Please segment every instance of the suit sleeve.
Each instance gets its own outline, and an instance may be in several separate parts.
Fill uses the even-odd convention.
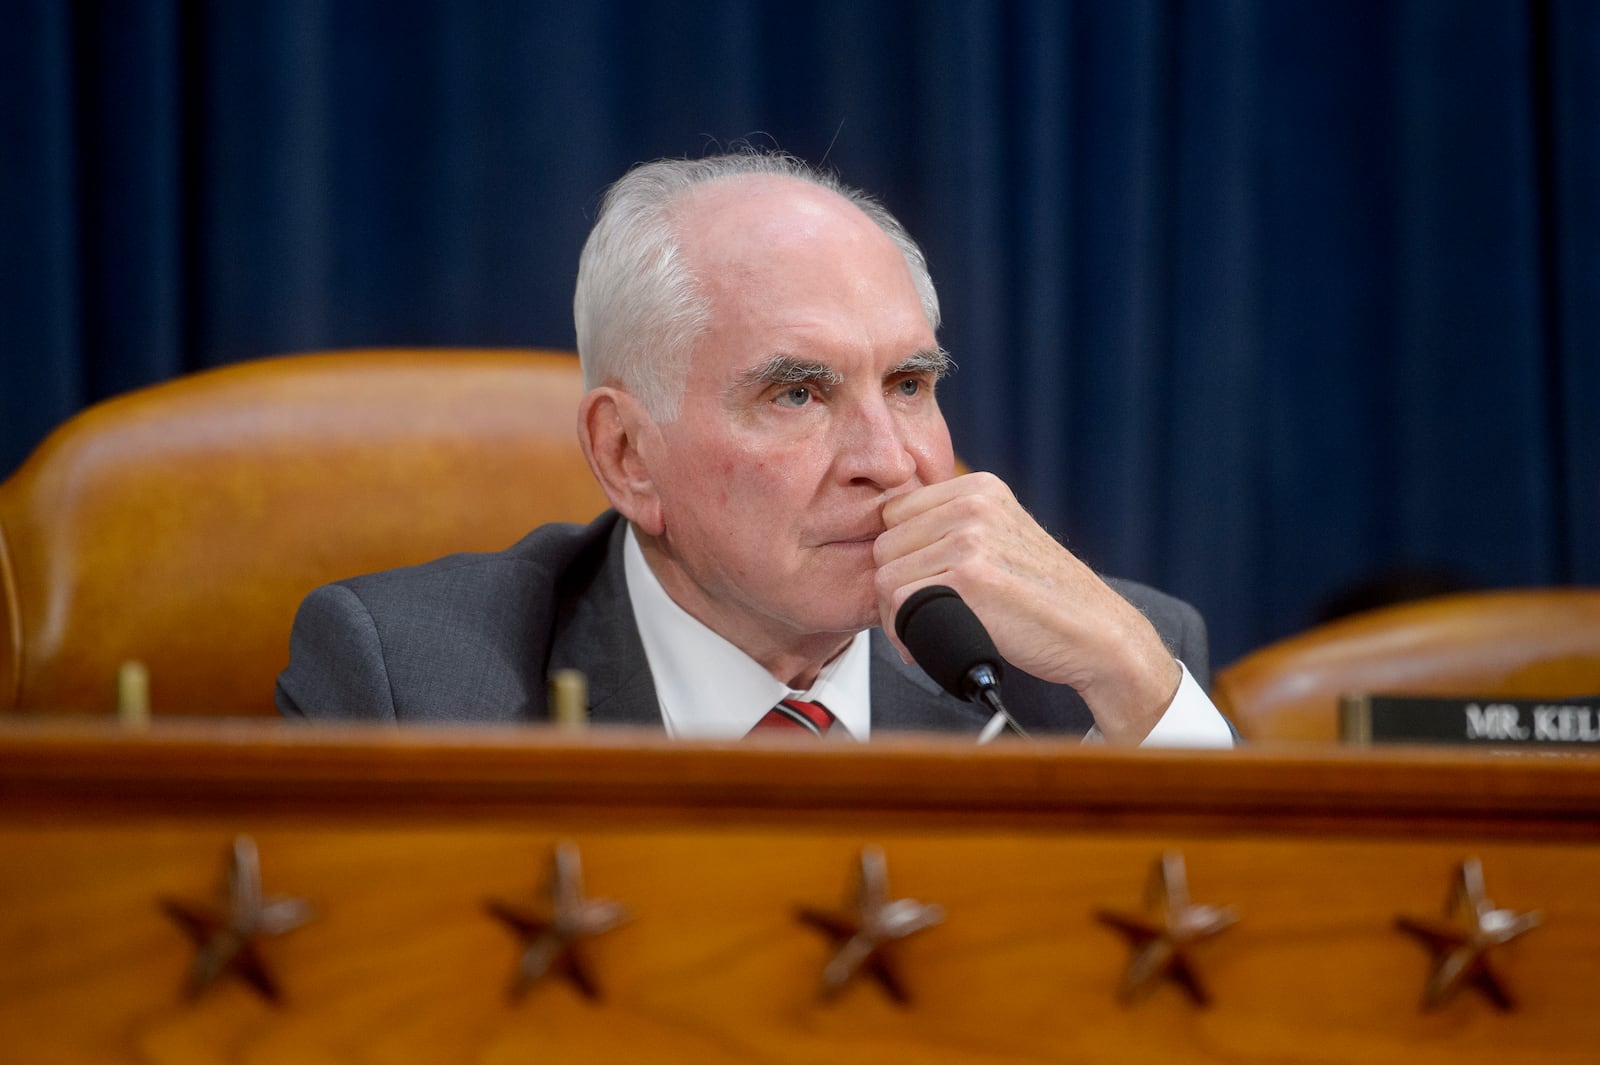
[[[290,639],[290,664],[279,676],[274,696],[281,714],[290,719],[396,721],[397,717],[382,646],[374,621],[360,597],[349,588],[336,584],[318,588],[305,599],[296,615]]]
[[[1187,602],[1174,601],[1176,612],[1174,641],[1171,649],[1175,658],[1182,662],[1201,689],[1209,693],[1211,680],[1209,664],[1209,643],[1207,629],[1203,618],[1199,611]]]

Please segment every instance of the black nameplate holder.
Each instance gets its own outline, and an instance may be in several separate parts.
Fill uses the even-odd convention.
[[[1380,695],[1353,695],[1340,700],[1340,737],[1343,742],[1360,745],[1395,744],[1437,744],[1503,748],[1585,750],[1600,753],[1600,698],[1538,699]]]

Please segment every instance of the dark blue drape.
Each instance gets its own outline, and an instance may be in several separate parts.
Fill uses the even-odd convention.
[[[1098,568],[1152,581],[1195,601],[1210,617],[1219,660],[1309,623],[1328,596],[1376,572],[1422,566],[1479,586],[1600,581],[1600,4],[1579,0],[917,2],[781,4],[602,0],[586,4],[289,0],[271,5],[140,0],[102,5],[13,0],[0,47],[0,475],[13,468],[53,425],[92,400],[196,368],[272,353],[355,344],[572,345],[569,304],[575,260],[600,190],[633,161],[751,139],[829,163],[884,198],[926,244],[947,311],[944,340],[962,367],[944,394],[959,452],[1009,479],[1024,502]]]

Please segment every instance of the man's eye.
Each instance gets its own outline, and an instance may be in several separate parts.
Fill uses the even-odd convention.
[[[906,377],[896,382],[894,386],[901,396],[908,398],[917,396],[922,389],[922,381],[914,377]]]
[[[780,405],[799,407],[806,405],[812,398],[812,391],[808,387],[796,385],[787,388],[777,393],[774,401]]]

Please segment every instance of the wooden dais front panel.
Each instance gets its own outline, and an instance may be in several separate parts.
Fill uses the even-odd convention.
[[[1403,752],[1119,752],[1039,742],[980,749],[929,740],[853,747],[790,744],[684,745],[604,735],[568,737],[529,731],[332,731],[255,722],[197,723],[125,735],[96,725],[15,723],[0,730],[0,1060],[34,1063],[789,1062],[1383,1063],[1592,1062],[1600,1053],[1591,1004],[1600,980],[1600,764],[1588,759]],[[304,899],[310,922],[254,944],[282,999],[274,1004],[235,969],[187,995],[196,946],[172,914],[172,903],[225,910],[221,884],[238,838],[252,842],[265,899]],[[1430,1010],[1422,1002],[1433,965],[1427,945],[1396,925],[1403,916],[1441,922],[1462,864],[1474,858],[1495,909],[1538,916],[1539,925],[1485,955],[1515,1004],[1503,1010],[1473,981]],[[547,912],[553,853],[565,845],[580,859],[583,897],[621,903],[629,919],[579,944],[593,999],[560,963],[516,996],[516,967],[529,943],[493,909]],[[1103,914],[1160,917],[1162,899],[1146,890],[1162,856],[1178,855],[1190,904],[1232,908],[1236,922],[1184,950],[1210,1005],[1160,975],[1129,995],[1123,983],[1136,947]],[[881,852],[888,898],[935,906],[942,919],[884,948],[908,1001],[898,1002],[868,963],[829,995],[822,972],[841,947],[800,912],[850,913],[866,854]]]

